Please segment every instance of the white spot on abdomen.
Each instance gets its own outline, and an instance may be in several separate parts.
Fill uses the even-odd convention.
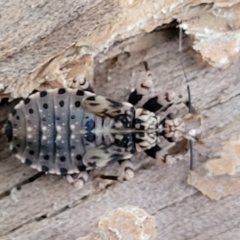
[[[28,132],[32,131],[32,128],[31,127],[27,127],[27,131],[30,131]]]
[[[61,140],[62,136],[61,135],[57,135],[57,140]]]

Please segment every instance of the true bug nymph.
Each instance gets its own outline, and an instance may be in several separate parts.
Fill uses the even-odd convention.
[[[174,102],[174,94],[169,92],[163,94],[149,99],[141,108],[134,107],[142,98],[144,94],[148,91],[151,84],[150,75],[148,75],[149,78],[139,86],[131,93],[127,102],[118,102],[103,96],[96,95],[84,77],[79,83],[79,89],[53,89],[34,93],[16,105],[10,117],[5,131],[10,143],[10,148],[15,155],[19,159],[24,163],[39,171],[54,174],[61,174],[66,175],[69,182],[75,184],[81,188],[87,180],[88,173],[95,168],[106,166],[109,162],[116,161],[119,163],[123,171],[121,176],[109,176],[101,175],[101,178],[129,180],[134,176],[133,168],[131,163],[131,159],[134,153],[144,151],[148,155],[156,159],[156,153],[161,152],[164,161],[168,160],[171,152],[165,149],[161,149],[159,145],[161,135],[175,146],[184,139],[195,139],[195,137],[188,134],[184,128],[182,119],[176,117],[171,113],[161,119],[156,113],[158,111],[166,111]],[[71,175],[77,174],[75,180]],[[173,153],[177,155],[178,151]]]

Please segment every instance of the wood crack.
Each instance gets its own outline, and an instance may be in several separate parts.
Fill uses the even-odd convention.
[[[34,175],[26,179],[12,187],[11,189],[7,190],[0,194],[0,201],[3,197],[4,198],[10,195],[11,195],[11,191],[13,188],[17,188],[15,189],[20,190],[22,186],[26,185],[27,184],[31,183],[38,179],[44,175],[46,174],[42,172],[39,172]]]
[[[179,204],[185,202],[186,200],[195,196],[202,195],[198,192],[196,191],[190,195],[183,197],[185,198],[180,199],[177,201],[163,207],[158,209],[153,213],[151,215],[155,216],[156,215],[161,211],[162,211],[169,208],[177,206],[177,204]]]

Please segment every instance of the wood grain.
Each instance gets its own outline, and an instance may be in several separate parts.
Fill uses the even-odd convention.
[[[143,154],[134,157],[134,163],[137,169],[136,176],[132,181],[124,183],[116,183],[107,188],[99,189],[94,187],[93,181],[89,181],[84,189],[80,191],[69,186],[64,178],[48,175],[39,177],[32,181],[27,180],[37,173],[26,166],[21,166],[14,157],[0,157],[0,189],[3,194],[0,200],[0,239],[13,239],[17,240],[26,239],[74,239],[88,234],[99,217],[113,209],[129,204],[140,207],[156,217],[158,239],[221,239],[239,239],[240,229],[239,231],[240,218],[238,213],[240,206],[240,194],[225,198],[217,202],[209,200],[187,184],[189,169],[188,155],[184,161],[169,166],[162,163],[152,161]],[[94,88],[97,93],[106,95],[117,100],[125,100],[132,86],[142,81],[144,76],[143,72],[135,79],[131,76],[134,71],[142,71],[143,67],[141,63],[144,58],[147,62],[154,76],[154,87],[151,95],[170,89],[186,94],[186,84],[190,85],[192,94],[193,104],[200,112],[207,116],[202,126],[203,132],[206,137],[204,145],[194,145],[195,165],[207,159],[208,154],[224,140],[229,138],[232,134],[240,133],[240,100],[239,61],[226,70],[216,70],[197,62],[196,53],[190,49],[187,40],[184,41],[184,49],[181,58],[187,78],[187,84],[184,79],[178,52],[178,40],[172,29],[163,31],[157,31],[147,35],[140,35],[127,41],[115,45],[104,54],[105,61],[98,63],[104,56],[99,54],[96,58],[95,82]],[[115,166],[109,166],[108,172],[116,170]]]

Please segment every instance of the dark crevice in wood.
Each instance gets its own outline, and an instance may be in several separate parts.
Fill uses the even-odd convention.
[[[157,213],[163,210],[168,208],[175,207],[177,204],[184,203],[186,200],[187,199],[191,198],[195,196],[199,196],[203,195],[199,192],[194,192],[194,193],[181,199],[178,201],[171,203],[173,204],[167,205],[159,209],[150,215],[156,216],[154,215],[157,215]]]
[[[47,218],[47,214],[43,214],[45,215],[42,215],[38,217],[34,218],[36,219],[34,220],[38,222],[43,220]]]
[[[18,226],[17,226],[9,231],[10,232],[3,234],[5,235],[0,235],[0,237],[3,237],[8,235],[8,234],[13,232],[19,229],[25,225],[31,222],[31,220],[30,220],[26,222]]]
[[[99,191],[96,192],[89,195],[86,195],[82,197],[78,200],[74,202],[70,205],[67,205],[56,211],[52,213],[48,214],[44,214],[40,216],[35,217],[34,220],[29,220],[26,222],[16,227],[3,235],[0,235],[0,237],[3,237],[8,235],[8,234],[20,229],[21,228],[26,225],[35,222],[39,222],[43,220],[55,217],[60,214],[69,210],[76,207],[89,199],[89,197],[93,197],[107,190],[111,187],[117,183],[115,182],[114,182],[107,185]],[[40,172],[33,176],[20,183],[15,186],[19,191],[23,185],[30,183],[41,177],[41,176],[45,174]],[[11,195],[11,191],[9,190],[4,193],[0,195],[4,197]],[[1,200],[1,196],[0,198]]]
[[[22,186],[33,182],[44,175],[46,173],[41,172],[39,172],[34,175],[28,178],[12,187],[11,188],[10,190],[6,190],[6,191],[0,194],[0,200],[5,197],[9,196],[11,193],[11,189],[16,188],[17,190],[21,190],[21,188]]]
[[[0,199],[1,199],[10,195],[10,190],[8,190],[0,194]]]
[[[2,237],[6,236],[11,233],[21,228],[26,225],[30,224],[34,222],[39,222],[46,219],[52,218],[54,217],[79,205],[85,200],[86,200],[90,197],[89,196],[97,195],[96,194],[92,194],[90,195],[86,195],[82,197],[76,202],[72,204],[70,205],[72,206],[67,205],[56,211],[50,214],[48,214],[46,213],[36,217],[32,220],[28,220],[28,221],[16,227],[3,235],[0,235],[0,237]],[[99,193],[103,191],[104,189],[101,191],[97,193]],[[7,192],[9,193],[8,196],[10,193],[10,191]]]
[[[68,205],[65,206],[58,210],[50,214],[43,215],[47,217],[43,218],[42,218],[37,221],[45,220],[43,219],[47,218],[51,218],[56,216],[66,211],[71,209],[72,208],[76,206],[71,206],[71,207]]]
[[[237,94],[231,97],[224,101],[216,103],[216,104],[210,106],[203,109],[201,110],[211,110],[211,109],[216,107],[219,106],[223,105],[224,104],[237,97],[240,96],[240,93]],[[219,100],[217,98],[212,101],[213,102]]]

